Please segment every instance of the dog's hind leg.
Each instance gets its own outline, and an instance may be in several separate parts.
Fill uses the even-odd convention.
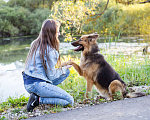
[[[122,99],[123,97],[123,93],[127,91],[126,90],[122,83],[118,80],[115,80],[111,82],[111,85],[110,83],[108,90],[109,88],[109,97],[111,101],[115,98],[119,97],[119,99]]]

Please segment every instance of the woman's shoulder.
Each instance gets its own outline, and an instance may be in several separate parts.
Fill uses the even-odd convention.
[[[37,40],[36,38],[35,40],[31,42],[31,47]]]
[[[53,48],[49,45],[47,45],[47,52],[50,54],[54,54],[58,56],[59,55],[58,51],[54,48]]]
[[[55,52],[58,51],[54,48],[53,48],[49,45],[47,45],[47,51],[50,52]]]

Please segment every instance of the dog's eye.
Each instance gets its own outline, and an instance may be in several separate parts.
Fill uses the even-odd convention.
[[[90,37],[89,41],[91,42],[92,40]]]

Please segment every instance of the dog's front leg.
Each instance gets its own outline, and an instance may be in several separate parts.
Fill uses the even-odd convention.
[[[88,80],[87,81],[87,88],[85,97],[87,98],[92,97],[92,95],[91,91],[94,83],[92,82],[94,81]]]
[[[73,64],[72,64],[75,69],[79,74],[81,76],[83,76],[83,71],[80,67],[80,66],[73,62]]]
[[[65,62],[69,65],[72,65],[77,72],[78,72],[80,76],[83,76],[83,71],[80,67],[80,66],[76,64],[76,63],[72,61]]]

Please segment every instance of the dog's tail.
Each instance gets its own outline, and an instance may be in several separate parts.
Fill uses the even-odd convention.
[[[144,92],[133,92],[131,93],[127,93],[126,96],[128,98],[134,98],[139,97],[146,96],[146,93]]]

